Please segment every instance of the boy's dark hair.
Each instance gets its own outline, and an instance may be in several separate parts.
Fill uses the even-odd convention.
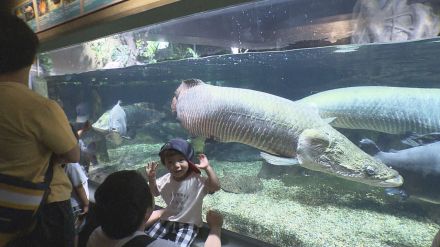
[[[0,12],[0,74],[3,74],[16,71],[32,64],[36,55],[39,42],[36,34],[32,30],[24,21],[17,17],[8,13]]]
[[[145,179],[135,171],[125,170],[110,174],[105,180],[97,189],[95,193],[96,211],[96,216],[105,234],[114,239],[120,239],[128,236],[132,234],[137,230],[144,220],[147,208],[153,208],[154,201],[148,185]]]

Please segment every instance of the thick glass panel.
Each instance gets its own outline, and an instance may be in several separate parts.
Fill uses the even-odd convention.
[[[439,22],[439,1],[375,0],[297,0],[291,1],[277,0],[273,1],[259,1],[194,15],[125,32],[39,55],[38,67],[34,71],[40,76],[33,86],[61,104],[70,120],[79,126],[86,120],[93,122],[93,129],[84,136],[83,152],[98,157],[89,166],[89,178],[100,182],[111,172],[124,169],[135,169],[145,173],[145,164],[150,161],[159,161],[158,150],[170,138],[181,137],[192,141],[197,152],[205,152],[221,181],[222,190],[205,198],[203,210],[214,209],[225,215],[225,228],[278,246],[429,246],[440,225],[440,178],[439,150],[440,114],[440,81],[437,59],[440,55]],[[177,99],[177,116],[170,106],[176,90],[183,81],[191,78],[203,81],[207,85],[191,87],[192,97],[184,97],[182,92]],[[111,110],[118,103],[124,111],[126,116]],[[159,176],[168,172],[161,164]],[[124,123],[125,129],[108,118]],[[205,142],[193,137],[207,137]]]

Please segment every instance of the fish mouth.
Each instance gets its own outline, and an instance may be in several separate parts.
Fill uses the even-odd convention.
[[[381,187],[398,187],[402,185],[404,181],[403,177],[401,175],[397,175],[393,177],[383,181],[379,182],[378,186],[379,185]]]

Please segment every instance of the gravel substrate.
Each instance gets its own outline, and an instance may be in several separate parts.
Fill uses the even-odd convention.
[[[440,227],[439,210],[438,205],[428,205],[413,201],[405,202],[400,202],[396,199],[385,196],[382,189],[368,186],[316,173],[310,173],[306,176],[287,174],[280,177],[268,179],[262,179],[263,189],[254,194],[237,194],[220,191],[205,198],[204,205],[204,211],[211,209],[221,212],[225,218],[224,228],[233,231],[280,246],[354,246],[383,247],[388,246],[403,247],[407,246],[420,247],[430,246],[433,237]],[[93,169],[90,176],[102,181],[109,172],[125,169],[136,169],[141,170],[147,161],[157,159],[157,150],[161,148],[159,144],[140,144],[121,147],[109,151],[112,162]],[[219,177],[229,174],[256,176],[261,168],[261,162],[225,162],[210,160]],[[157,203],[163,207],[163,202],[157,197]]]

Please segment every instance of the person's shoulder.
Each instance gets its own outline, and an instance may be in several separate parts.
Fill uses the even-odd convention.
[[[95,228],[90,235],[87,241],[87,247],[90,247],[99,246],[99,243],[103,243],[101,242],[106,238],[107,238],[103,232],[101,227],[100,226],[96,228]]]
[[[55,101],[51,99],[43,97],[44,96],[40,96],[43,98],[40,99],[42,104],[43,104],[48,108],[54,110],[62,110],[61,106]]]
[[[40,106],[39,109],[42,110],[52,110],[50,111],[56,110],[60,110],[61,108],[61,106],[55,101],[51,99],[45,97],[31,90],[28,90],[27,97],[28,101],[35,106]]]
[[[6,85],[13,90],[15,94],[19,94],[22,95],[22,99],[24,98],[28,101],[39,104],[47,104],[48,101],[53,101],[46,97],[42,96],[26,86],[20,83],[16,82],[5,82]]]

